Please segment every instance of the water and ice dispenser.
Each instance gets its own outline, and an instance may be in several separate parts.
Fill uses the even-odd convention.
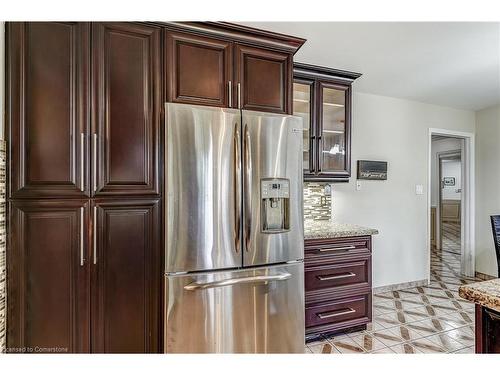
[[[261,204],[262,226],[261,231],[264,233],[276,233],[285,232],[290,230],[290,183],[288,179],[274,178],[270,179],[261,179]]]

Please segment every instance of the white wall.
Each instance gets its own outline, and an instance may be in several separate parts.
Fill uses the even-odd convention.
[[[500,105],[476,112],[476,193],[476,271],[495,276],[497,273],[497,265],[490,221],[490,215],[496,214],[500,214]]]
[[[450,177],[455,178],[455,186],[443,186],[442,196],[443,200],[461,200],[461,161],[457,160],[442,160],[442,170],[443,178]]]
[[[439,171],[437,161],[437,154],[441,152],[453,151],[457,150],[461,150],[462,145],[462,141],[457,138],[453,138],[449,137],[444,139],[434,140],[432,141],[431,164],[431,206],[437,206],[438,202],[440,184],[439,183]]]
[[[355,191],[356,177],[351,178],[350,182],[345,184],[335,184],[333,188],[333,216],[336,222],[354,223],[375,228],[381,232],[374,236],[373,249],[373,281],[374,287],[427,279],[429,273],[427,234],[428,219],[427,215],[428,157],[428,129],[432,127],[471,132],[475,130],[475,112],[459,110],[393,98],[354,92],[353,99],[352,170],[356,176],[356,160],[363,159],[388,161],[388,181],[362,181],[362,191]],[[424,195],[415,195],[415,184],[424,185]]]

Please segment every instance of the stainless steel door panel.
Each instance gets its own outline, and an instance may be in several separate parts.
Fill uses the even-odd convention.
[[[242,263],[242,256],[240,247],[241,185],[239,174],[241,164],[240,155],[240,136],[241,118],[240,111],[228,109],[166,103],[166,190],[167,194],[166,209],[166,272],[193,271],[240,267]]]
[[[258,265],[291,261],[303,258],[303,211],[302,132],[302,119],[294,116],[287,116],[249,111],[242,111],[243,192],[244,211],[243,228],[243,262],[244,266]],[[261,229],[262,225],[260,186],[262,178],[280,178],[289,179],[290,185],[290,231],[281,233],[263,233]]]
[[[304,353],[304,303],[303,262],[286,265],[210,273],[192,274],[166,277],[165,336],[165,352],[170,353]]]

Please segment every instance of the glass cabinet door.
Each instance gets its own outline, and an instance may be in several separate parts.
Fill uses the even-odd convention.
[[[348,88],[340,85],[331,85],[322,83],[319,87],[320,113],[321,118],[319,139],[320,143],[319,167],[321,174],[328,173],[333,173],[337,174],[342,173],[348,174],[347,162],[348,150],[348,133],[349,129],[346,125],[347,121],[347,113],[346,109]]]
[[[303,120],[303,169],[305,174],[306,174],[314,170],[312,154],[312,136],[313,138],[311,123],[312,125],[312,98],[313,86],[312,82],[302,81],[295,81],[293,85],[293,115],[301,117]]]

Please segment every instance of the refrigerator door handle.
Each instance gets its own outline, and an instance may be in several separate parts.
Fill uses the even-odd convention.
[[[234,183],[235,195],[235,229],[234,240],[236,253],[240,252],[240,248],[241,240],[240,242],[241,232],[241,218],[242,214],[241,199],[241,183],[242,179],[241,170],[241,143],[240,134],[239,123],[235,123],[234,142],[234,156],[235,179]]]
[[[248,125],[245,123],[243,131],[243,138],[244,168],[244,200],[243,204],[244,214],[244,229],[243,227],[244,245],[245,251],[250,251],[251,211],[251,200],[252,192],[251,194],[252,180],[251,147],[251,143],[250,134],[248,129]]]
[[[191,291],[206,289],[216,288],[235,285],[242,284],[260,284],[267,283],[271,281],[282,281],[287,280],[291,278],[291,273],[279,273],[281,274],[266,276],[262,275],[260,276],[256,276],[236,278],[222,280],[203,283],[194,282],[184,286],[184,289]]]

